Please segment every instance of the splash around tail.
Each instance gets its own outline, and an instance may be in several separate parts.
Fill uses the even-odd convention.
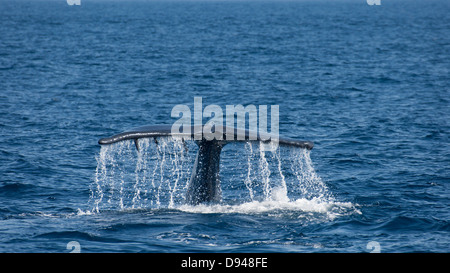
[[[231,143],[223,147],[214,147],[210,149],[220,149],[223,159],[219,162],[220,168],[220,199],[198,204],[187,202],[187,196],[198,194],[189,191],[192,177],[192,164],[198,157],[200,146],[193,141],[185,141],[182,137],[171,137],[145,138],[140,139],[140,151],[136,150],[132,139],[121,141],[108,145],[102,145],[97,158],[97,165],[94,182],[91,184],[90,213],[99,213],[107,211],[174,210],[189,213],[230,213],[259,214],[279,217],[289,215],[302,218],[331,220],[337,217],[354,213],[361,213],[350,203],[337,201],[314,169],[310,155],[310,150],[288,146],[282,146],[275,152],[265,153],[258,142]]]
[[[128,140],[133,140],[137,150],[140,151],[140,143],[142,139],[152,138],[157,145],[158,139],[163,137],[166,138],[181,139],[184,146],[186,140],[193,140],[198,146],[198,151],[193,165],[189,183],[185,197],[185,203],[192,205],[220,202],[222,193],[220,177],[219,178],[221,153],[223,147],[229,143],[236,142],[242,142],[259,141],[261,152],[266,148],[269,140],[271,146],[276,145],[272,151],[276,151],[279,145],[297,147],[310,150],[313,146],[312,142],[281,138],[276,135],[264,134],[247,130],[242,130],[235,128],[222,127],[208,128],[213,138],[203,134],[205,130],[206,126],[189,126],[183,127],[183,131],[179,131],[173,130],[173,127],[168,125],[150,125],[133,129],[107,138],[103,138],[99,140],[99,144],[103,145],[116,143]]]

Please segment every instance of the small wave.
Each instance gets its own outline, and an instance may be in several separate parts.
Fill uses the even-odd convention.
[[[33,185],[24,183],[5,183],[4,185],[0,186],[0,190],[2,193],[9,192],[22,192],[30,189],[36,186]]]
[[[84,232],[72,230],[68,230],[66,231],[59,231],[47,232],[33,236],[36,238],[60,239],[75,240],[81,240],[92,241],[110,243],[120,243],[124,242],[123,240],[116,238],[109,238],[96,235],[90,232]]]
[[[56,231],[52,232],[48,232],[36,235],[35,237],[38,238],[62,238],[79,239],[83,239],[90,240],[95,237],[94,236],[90,234],[85,232],[75,231],[61,231],[57,232]]]
[[[36,211],[34,212],[21,213],[17,216],[22,217],[39,217],[56,218],[61,217],[61,215],[51,213],[47,213],[40,211]]]
[[[14,211],[8,210],[3,210],[5,211],[5,215],[3,219],[21,219],[42,218],[69,218],[75,215],[74,213],[57,213],[49,212],[37,211],[29,212],[15,213]],[[0,210],[0,213],[4,212]]]
[[[379,228],[384,230],[391,231],[402,231],[406,232],[417,231],[431,231],[435,230],[439,231],[444,230],[448,230],[448,224],[442,221],[437,221],[436,219],[429,217],[430,218],[422,217],[418,217],[404,216],[400,215],[390,219],[382,224]]]
[[[76,215],[78,216],[93,215],[95,214],[95,212],[90,210],[83,210],[79,208],[78,207]]]

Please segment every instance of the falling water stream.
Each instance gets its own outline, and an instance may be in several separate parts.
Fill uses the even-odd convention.
[[[281,147],[274,152],[265,152],[261,149],[258,142],[232,143],[226,145],[221,153],[220,171],[222,194],[222,200],[219,204],[191,206],[185,204],[184,200],[198,148],[193,141],[183,141],[179,138],[165,137],[156,139],[148,138],[139,140],[141,150],[137,151],[132,140],[102,146],[97,158],[97,166],[94,182],[91,186],[91,197],[92,213],[107,210],[145,209],[177,209],[200,213],[221,212],[239,212],[248,213],[275,210],[299,210],[313,212],[326,213],[333,217],[345,208],[355,210],[351,203],[336,202],[326,185],[315,172],[310,156],[310,151],[306,149],[287,147]]]

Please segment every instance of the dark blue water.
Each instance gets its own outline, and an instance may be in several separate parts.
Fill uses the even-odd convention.
[[[374,244],[380,252],[448,252],[450,248],[450,141],[450,3],[446,1],[381,1],[381,6],[368,6],[365,0],[341,1],[260,2],[256,1],[205,2],[97,1],[82,0],[80,6],[70,6],[64,1],[0,1],[0,252],[69,252],[66,244],[75,240],[84,252],[369,252]],[[248,188],[246,167],[262,161],[255,145],[254,155],[239,155],[250,146],[232,146],[222,155],[223,202],[214,206],[186,206],[182,204],[183,187],[179,185],[174,201],[170,203],[177,168],[165,170],[160,193],[150,190],[153,167],[148,163],[148,174],[136,167],[137,154],[131,147],[122,158],[117,147],[107,152],[125,162],[130,162],[131,167],[106,166],[115,173],[106,180],[101,176],[102,158],[98,139],[144,124],[172,124],[171,109],[178,104],[193,106],[194,96],[202,96],[204,105],[280,105],[280,135],[314,142],[315,146],[309,155],[313,169],[302,170],[300,174],[316,176],[305,186],[289,163],[302,156],[302,151],[281,152],[280,176],[276,177],[278,164],[273,166],[271,179],[285,182],[288,191],[264,197],[264,176],[251,176],[253,183]],[[250,198],[250,191],[261,191],[258,198]],[[277,164],[276,154],[266,156]],[[113,178],[119,173],[126,179]]]

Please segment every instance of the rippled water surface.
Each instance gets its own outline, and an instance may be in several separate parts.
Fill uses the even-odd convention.
[[[450,112],[450,5],[448,1],[382,1],[381,6],[370,6],[364,1],[229,1],[81,1],[81,6],[70,6],[64,1],[6,1],[0,3],[0,223],[0,252],[68,252],[67,243],[77,241],[83,252],[370,252],[370,241],[378,244],[381,252],[448,252],[450,248],[449,230],[450,164],[449,128]],[[183,201],[197,146],[189,142],[186,150],[175,140],[163,140],[157,145],[148,139],[139,154],[131,141],[100,147],[97,140],[144,124],[172,124],[171,111],[176,104],[185,104],[193,109],[194,96],[202,97],[204,105],[280,105],[280,135],[315,142],[312,152],[284,147],[276,153],[261,153],[257,143],[238,143],[225,146],[221,156],[222,203],[214,205],[188,206]]]

